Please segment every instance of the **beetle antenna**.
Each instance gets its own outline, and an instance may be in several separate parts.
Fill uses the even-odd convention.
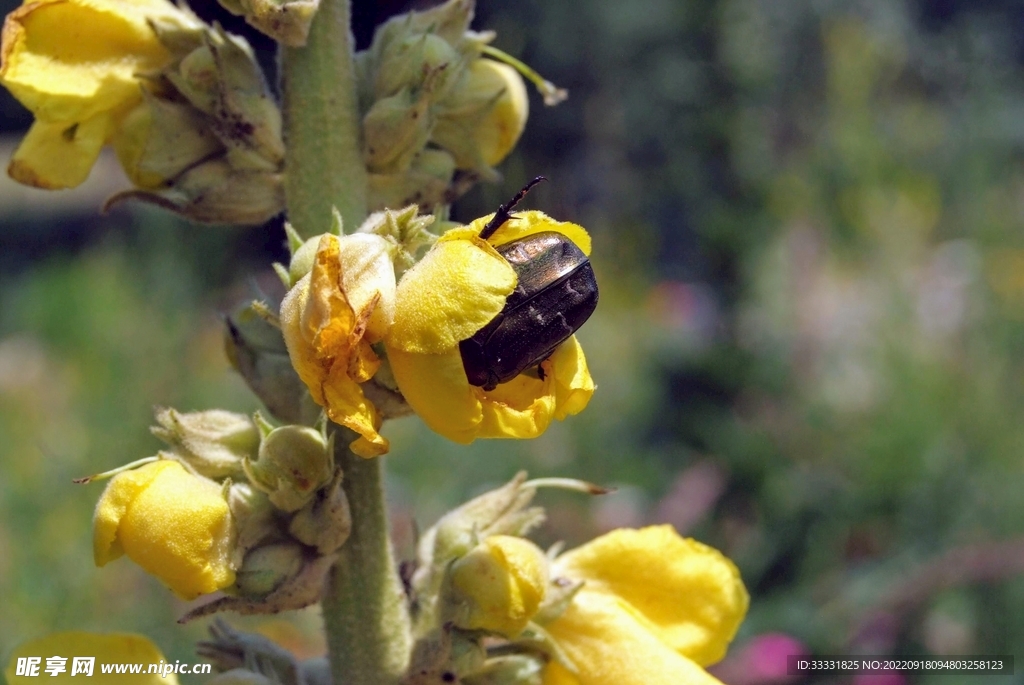
[[[546,177],[538,176],[529,182],[520,190],[516,194],[508,203],[500,205],[493,218],[484,226],[479,235],[480,238],[485,240],[490,237],[502,226],[512,218],[511,212],[532,188],[542,181],[547,181]]]

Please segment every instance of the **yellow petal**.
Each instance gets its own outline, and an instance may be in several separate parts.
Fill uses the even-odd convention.
[[[483,419],[477,437],[486,438],[521,438],[526,439],[536,437],[543,433],[549,425],[555,409],[554,381],[549,375],[544,381],[522,373],[512,380],[497,386],[494,390],[486,391],[479,388],[473,388],[481,397],[482,415]]]
[[[190,599],[227,587],[235,580],[229,559],[233,532],[231,515],[219,485],[212,481],[189,473],[180,463],[172,460],[161,460],[115,476],[109,483],[97,506],[94,533],[94,552],[98,565],[110,560],[109,533],[116,520],[116,541],[127,556],[144,569],[161,580],[183,599]]]
[[[513,212],[513,217],[494,233],[488,240],[491,245],[498,246],[541,232],[550,231],[561,233],[577,245],[583,253],[589,256],[591,249],[591,240],[588,233],[583,227],[573,223],[556,221],[542,212],[533,210]],[[495,216],[491,214],[475,220],[468,227],[470,234],[477,234]]]
[[[440,354],[455,348],[460,341],[469,338],[493,319],[504,308],[505,300],[516,286],[516,277],[512,267],[485,242],[473,236],[462,239],[466,229],[457,229],[460,240],[444,235],[419,263],[404,274],[397,288],[395,320],[389,335],[388,344],[404,351],[422,354]]]
[[[414,410],[432,430],[458,443],[467,444],[475,440],[482,417],[481,400],[468,383],[460,354],[457,348],[442,354],[429,355],[406,352],[396,347],[388,346],[388,356],[393,373],[405,399]]]
[[[586,587],[576,595],[567,612],[545,627],[579,672],[574,676],[555,663],[548,664],[544,673],[544,685],[673,685],[722,685],[691,660],[675,651],[647,629],[629,610],[622,607],[614,596],[587,591]]]
[[[544,366],[545,372],[553,374],[555,381],[555,419],[564,420],[567,416],[577,414],[586,407],[595,390],[594,382],[590,375],[582,348],[576,337],[572,336],[558,347]]]
[[[479,59],[470,64],[471,78],[475,77],[496,85],[501,89],[501,95],[483,121],[475,128],[474,137],[483,161],[490,166],[498,164],[515,146],[525,126],[529,109],[529,102],[525,85],[519,73],[509,65],[486,59]]]
[[[50,634],[21,644],[13,650],[4,674],[9,685],[38,682],[41,676],[50,683],[75,683],[86,677],[88,682],[108,683],[115,682],[121,685],[178,685],[177,677],[173,672],[164,677],[157,673],[123,674],[114,676],[101,674],[101,664],[127,663],[156,664],[166,661],[165,656],[149,639],[141,635],[125,633],[100,634],[77,631]],[[39,676],[16,676],[18,658],[41,657]],[[74,657],[95,657],[91,678],[82,673],[71,676]],[[54,677],[45,672],[47,656],[67,657],[66,671]]]
[[[671,526],[664,525],[635,530],[616,530],[561,556],[557,561],[557,574],[586,582],[585,591],[593,606],[627,615],[632,622],[665,645],[700,665],[708,665],[721,659],[747,611],[749,598],[736,567],[718,551],[691,539],[682,539]],[[606,619],[616,626],[624,625],[625,618],[617,615]]]
[[[137,74],[158,69],[167,63],[169,55],[148,23],[147,19],[182,15],[170,3],[162,1],[112,0],[44,0],[23,5],[8,16],[4,26],[0,81],[41,120],[50,122],[83,121],[101,112],[114,110],[136,103],[141,98]]]
[[[48,123],[36,120],[15,152],[8,168],[9,175],[19,183],[45,189],[59,189],[75,187],[85,180],[103,145],[112,131],[114,124],[110,114],[102,113],[77,123],[72,122]]]

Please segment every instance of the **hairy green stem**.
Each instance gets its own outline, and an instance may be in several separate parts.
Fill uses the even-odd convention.
[[[397,683],[406,667],[411,646],[410,629],[403,588],[396,571],[389,535],[382,485],[382,459],[364,459],[354,455],[343,446],[336,449],[336,458],[345,475],[344,486],[350,505],[353,524],[351,536],[342,548],[339,559],[332,572],[331,581],[323,607],[335,685],[380,685]],[[335,443],[342,445],[348,442],[339,435]]]
[[[282,54],[282,91],[286,144],[286,189],[289,221],[304,239],[327,231],[330,227],[332,206],[339,208],[348,231],[360,224],[367,214],[367,176],[360,151],[360,125],[351,33],[349,0],[322,0],[305,48],[284,48]],[[336,563],[322,604],[334,685],[396,685],[407,664],[411,642],[409,617],[391,546],[382,482],[382,459],[362,460],[345,447],[351,438],[336,436],[336,462],[344,471],[343,485],[351,507],[352,531]]]
[[[367,176],[361,153],[360,122],[353,56],[354,43],[349,26],[350,17],[349,0],[323,0],[313,21],[306,46],[302,48],[282,48],[282,102],[286,142],[286,194],[289,221],[304,239],[329,231],[332,205],[341,212],[347,232],[359,225],[367,214],[366,194]]]

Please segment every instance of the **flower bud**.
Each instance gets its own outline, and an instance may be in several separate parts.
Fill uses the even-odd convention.
[[[453,82],[459,69],[459,63],[463,59],[448,41],[434,34],[426,33],[410,35],[402,39],[389,42],[383,50],[374,83],[374,93],[377,98],[390,97],[405,88],[415,89],[421,87],[426,75],[438,72],[441,80],[436,86],[438,91],[443,92],[449,82]]]
[[[216,27],[204,34],[204,43],[179,61],[176,69],[165,70],[166,77],[191,104],[209,117],[210,126],[225,147],[239,154],[232,161],[233,168],[272,171],[277,171],[284,160],[281,114],[268,89],[261,70],[248,43]]]
[[[445,202],[456,168],[455,158],[447,151],[427,147],[414,157],[409,168],[402,172],[386,174],[376,173],[369,173],[368,203],[370,208],[374,210],[389,208],[403,207],[413,204],[428,208]]]
[[[231,484],[227,497],[228,505],[235,523],[236,537],[233,553],[233,566],[239,566],[247,553],[267,540],[281,537],[282,531],[278,519],[279,510],[272,504],[266,494],[255,488],[249,482],[236,482]]]
[[[114,142],[114,147],[121,165],[134,185],[146,189],[157,189],[169,184],[187,169],[223,150],[222,144],[209,129],[202,114],[188,104],[169,100],[143,90],[143,101],[126,117]]]
[[[180,597],[187,600],[227,587],[234,582],[235,574],[230,562],[235,530],[229,510],[220,486],[211,480],[193,475],[174,459],[161,459],[136,469],[120,473],[111,479],[97,505],[94,521],[94,554],[96,566],[102,566],[124,554],[166,584]]]
[[[316,548],[321,555],[331,554],[340,548],[347,540],[350,534],[352,523],[348,500],[342,485],[340,469],[331,485],[320,490],[313,499],[295,514],[289,526],[289,533],[295,538],[305,544]]]
[[[454,157],[458,168],[484,171],[497,164],[513,149],[525,127],[529,109],[527,93],[522,78],[516,70],[508,65],[487,59],[477,59],[472,62],[451,94],[438,104],[436,121],[431,134],[431,140],[449,151]]]
[[[217,158],[189,170],[175,180],[170,188],[157,192],[134,190],[117,193],[104,203],[104,212],[128,199],[137,199],[176,213],[198,223],[215,223],[249,225],[264,223],[283,210],[285,201],[282,175],[276,172],[237,170],[224,158]]]
[[[253,485],[266,493],[273,504],[282,511],[291,512],[299,510],[312,499],[316,491],[330,481],[334,473],[332,440],[326,439],[322,432],[309,427],[297,425],[288,425],[269,430],[260,443],[257,461],[245,460],[243,464],[245,471]]]
[[[319,6],[319,0],[220,0],[220,4],[233,14],[244,15],[247,23],[278,42],[290,47],[300,47],[305,46],[311,22]]]
[[[363,121],[363,157],[369,171],[380,173],[395,173],[408,169],[416,155],[422,151],[430,137],[432,123],[429,108],[430,101],[425,87],[416,98],[410,89],[404,89],[395,95],[377,100],[365,115]]]
[[[448,572],[451,589],[449,612],[456,626],[470,630],[487,630],[513,639],[521,632],[537,611],[543,598],[548,580],[548,562],[542,550],[528,540],[512,536],[497,535],[486,538],[473,550],[453,563]]]
[[[302,546],[293,542],[279,542],[258,547],[248,552],[236,574],[234,589],[241,597],[264,597],[278,588],[301,571],[304,561],[304,552]]]
[[[388,209],[372,213],[356,231],[360,234],[369,234],[383,237],[392,247],[390,251],[396,271],[404,271],[415,263],[417,253],[421,248],[432,245],[437,239],[436,235],[427,229],[435,223],[434,215],[420,215],[418,205],[408,205],[396,210]]]
[[[435,525],[426,531],[420,541],[418,554],[422,570],[444,568],[451,559],[467,554],[476,545],[478,540],[494,535],[524,535],[544,520],[544,512],[540,507],[528,507],[537,491],[534,487],[525,486],[526,472],[520,472],[513,480],[501,487],[487,492],[465,503],[444,515]]]
[[[319,408],[313,403],[305,386],[293,367],[280,330],[257,313],[254,308],[250,305],[226,317],[225,348],[229,361],[244,379],[249,387],[264,404],[272,416],[285,423],[309,423],[319,412]]]
[[[198,474],[215,479],[242,475],[242,459],[255,457],[260,441],[260,435],[253,422],[248,416],[222,410],[210,410],[183,414],[171,408],[157,408],[155,415],[158,426],[151,427],[151,432],[170,446],[176,457],[189,464]]]

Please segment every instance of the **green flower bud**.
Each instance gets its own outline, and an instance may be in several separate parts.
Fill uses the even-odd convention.
[[[278,42],[291,47],[301,47],[305,45],[312,19],[319,6],[319,0],[220,0],[220,4],[232,14],[245,16],[247,23]]]
[[[268,540],[282,537],[282,528],[278,520],[279,511],[269,500],[266,494],[256,489],[248,482],[233,482],[228,490],[227,503],[235,523],[236,533],[233,555],[233,561],[236,566],[240,565],[248,552]]]
[[[430,101],[425,87],[416,98],[409,89],[404,89],[395,95],[378,100],[372,106],[363,119],[364,142],[363,147],[363,157],[369,171],[380,173],[395,173],[408,169],[416,155],[422,151],[429,139],[432,124],[429,109]]]
[[[272,416],[285,423],[309,423],[319,414],[319,409],[311,399],[305,385],[300,379],[291,363],[280,329],[274,326],[263,317],[250,305],[227,317],[226,322],[227,326],[225,345],[229,361],[267,408]]]
[[[340,468],[331,485],[318,491],[315,498],[295,514],[289,526],[289,533],[298,540],[309,546],[316,548],[321,555],[330,554],[341,548],[350,535],[352,523],[348,500],[342,486],[342,478]]]
[[[448,151],[427,147],[414,157],[409,168],[402,172],[387,174],[369,173],[369,207],[374,210],[407,206],[413,204],[428,208],[446,203],[448,194],[456,168],[455,158]]]
[[[438,237],[427,229],[436,221],[434,215],[420,215],[418,205],[407,205],[398,211],[389,209],[372,213],[357,230],[357,235],[367,234],[376,236],[387,245],[396,268],[407,269],[415,263],[417,253],[421,248],[431,246]]]
[[[228,34],[218,27],[205,33],[203,44],[184,57],[177,65],[166,70],[164,75],[191,104],[209,117],[209,126],[224,146],[235,153],[230,161],[235,169],[278,171],[283,162],[284,154],[281,114],[268,89],[261,70],[249,45],[241,38]]]
[[[420,541],[419,556],[422,568],[446,566],[452,559],[465,555],[481,541],[492,535],[524,535],[545,520],[542,508],[528,506],[536,493],[535,487],[524,486],[527,474],[521,471],[513,480],[501,487],[478,496],[446,514],[431,528],[426,531]]]
[[[151,426],[151,432],[166,443],[177,458],[189,464],[198,474],[215,479],[242,475],[242,459],[256,457],[261,437],[253,421],[246,415],[220,410],[210,410],[199,412],[181,413],[171,408],[157,408],[154,415],[159,426]]]
[[[272,429],[264,423],[261,427],[265,434],[260,444],[257,461],[245,460],[243,466],[247,475],[254,486],[267,493],[270,500],[276,507],[287,512],[296,512],[312,500],[317,490],[330,482],[334,474],[333,440],[325,438],[323,432],[306,426],[288,425]],[[261,419],[257,413],[256,420],[261,424]]]
[[[285,201],[282,175],[276,172],[237,170],[224,158],[218,158],[192,168],[174,180],[169,188],[159,191],[131,190],[115,194],[104,203],[104,212],[126,200],[133,199],[144,201],[176,213],[199,223],[250,225],[264,223],[283,210]]]
[[[454,83],[463,67],[463,58],[447,41],[437,35],[426,33],[406,37],[400,40],[392,41],[384,48],[376,75],[374,86],[374,95],[378,98],[390,97],[405,88],[417,89],[423,86],[426,75],[437,72],[439,81],[435,86],[435,91],[438,95],[444,92],[449,83]]]
[[[267,596],[301,571],[304,561],[304,552],[302,546],[293,542],[279,542],[258,547],[245,554],[241,567],[236,571],[234,594],[244,597],[262,597]]]
[[[141,188],[156,189],[170,184],[184,171],[204,160],[223,151],[223,146],[215,135],[210,131],[202,114],[186,103],[172,101],[153,95],[150,91],[142,89],[143,102],[126,117],[114,142],[114,147],[123,168],[134,185]]]

